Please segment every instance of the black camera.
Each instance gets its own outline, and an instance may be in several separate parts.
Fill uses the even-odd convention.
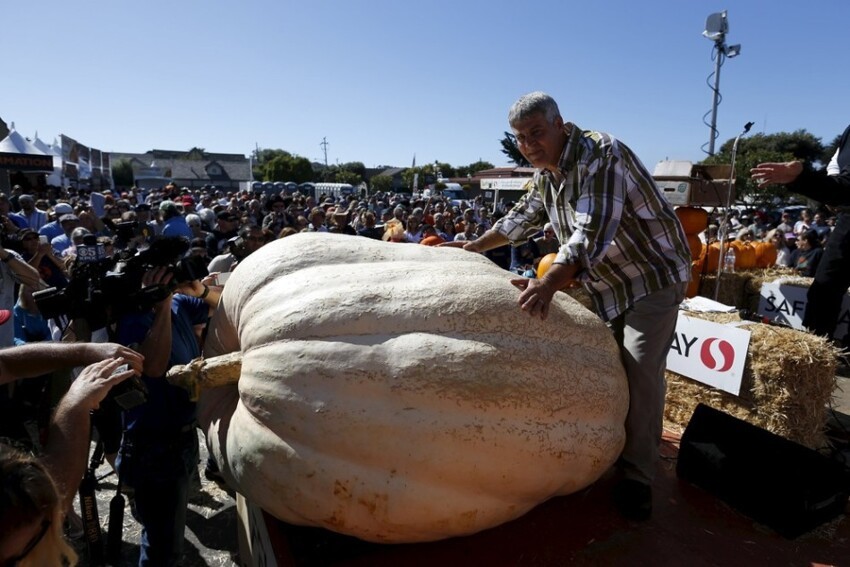
[[[148,248],[137,251],[126,249],[109,258],[102,244],[98,244],[92,235],[88,235],[81,246],[77,246],[78,254],[72,269],[72,274],[67,287],[63,289],[50,288],[32,294],[43,318],[59,319],[64,316],[70,319],[83,319],[94,329],[103,327],[127,313],[146,311],[172,293],[177,285],[204,277],[205,266],[199,266],[195,258],[183,258],[189,247],[189,241],[181,237],[160,237],[153,240]],[[159,284],[143,287],[142,282],[145,273],[155,267],[165,267],[173,275],[168,285]]]

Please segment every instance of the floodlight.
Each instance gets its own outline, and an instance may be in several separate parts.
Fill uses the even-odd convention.
[[[707,38],[713,41],[717,41],[722,40],[728,29],[727,11],[712,14],[707,18],[705,28],[703,35]]]
[[[720,73],[720,68],[726,58],[733,58],[740,54],[741,44],[727,46],[725,42],[725,36],[728,31],[728,24],[727,11],[711,14],[707,19],[703,36],[715,42],[712,50],[715,63],[713,94],[713,99],[710,124],[704,120],[708,113],[704,116],[703,120],[710,129],[710,139],[708,143],[708,152],[710,156],[714,155],[714,144],[717,133],[716,125],[717,107],[720,101],[719,85]]]

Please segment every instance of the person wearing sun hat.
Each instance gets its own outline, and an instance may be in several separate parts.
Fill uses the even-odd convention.
[[[37,230],[38,234],[47,236],[49,243],[54,238],[64,233],[63,229],[59,220],[63,215],[74,214],[74,209],[70,204],[63,202],[55,204],[52,208],[52,220]]]

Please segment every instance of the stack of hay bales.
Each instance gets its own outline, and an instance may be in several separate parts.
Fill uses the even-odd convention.
[[[717,290],[717,301],[741,309],[746,309],[756,313],[758,307],[760,292],[763,284],[781,278],[807,281],[799,284],[808,287],[812,278],[802,278],[794,276],[795,272],[789,268],[778,268],[772,267],[741,270],[733,272],[722,272],[720,280],[720,286]],[[716,273],[701,273],[698,295],[713,299],[718,280]]]
[[[681,431],[686,427],[698,403],[703,403],[788,439],[814,449],[825,447],[825,430],[828,417],[827,403],[831,400],[836,385],[835,374],[838,350],[826,339],[789,328],[756,323],[743,327],[752,332],[740,394],[735,396],[668,371],[666,375],[668,383],[665,413],[668,428]],[[688,315],[722,323],[737,319],[736,315],[688,313]]]

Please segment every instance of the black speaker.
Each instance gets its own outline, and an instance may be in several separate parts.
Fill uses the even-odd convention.
[[[703,404],[699,403],[682,437],[678,456],[677,473],[680,478],[712,493],[742,513],[771,528],[786,538],[794,538],[843,513],[850,493],[850,474],[845,467],[817,452]]]

